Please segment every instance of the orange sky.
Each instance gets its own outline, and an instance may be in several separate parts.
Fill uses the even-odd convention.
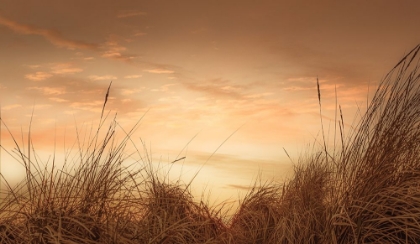
[[[54,136],[61,146],[65,129],[67,140],[74,141],[75,124],[88,126],[99,118],[108,83],[113,80],[108,109],[118,113],[118,122],[128,129],[149,109],[133,139],[140,144],[140,137],[150,147],[154,161],[164,164],[173,160],[195,134],[199,134],[181,155],[188,158],[174,167],[173,174],[179,174],[180,165],[184,165],[183,177],[187,180],[197,170],[228,136],[241,127],[203,167],[197,180],[197,187],[214,186],[213,194],[236,195],[238,191],[251,185],[261,169],[265,178],[275,177],[280,180],[289,171],[291,163],[283,151],[284,146],[295,161],[321,130],[316,87],[316,76],[320,79],[326,128],[331,124],[328,119],[334,118],[335,100],[334,86],[337,87],[338,101],[342,106],[347,124],[352,124],[356,107],[366,108],[369,83],[372,91],[375,85],[399,59],[419,42],[420,2],[416,0],[326,1],[193,1],[114,1],[56,0],[16,1],[0,0],[0,98],[2,117],[16,137],[20,138],[22,132],[26,135],[33,107],[33,142],[47,161],[54,144]],[[21,167],[16,162],[2,160],[3,175],[16,178]],[[3,128],[2,143],[10,146],[10,138]]]

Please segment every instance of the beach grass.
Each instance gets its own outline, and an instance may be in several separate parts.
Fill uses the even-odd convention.
[[[14,138],[15,150],[9,150],[2,147],[3,152],[9,153],[26,168],[26,178],[19,184],[13,187],[2,177],[2,197],[0,205],[0,243],[217,243],[420,243],[420,98],[419,45],[410,52],[384,77],[366,111],[356,126],[345,136],[343,116],[338,116],[336,131],[337,143],[334,148],[327,148],[324,135],[319,150],[302,155],[294,166],[294,175],[285,183],[257,183],[240,202],[238,209],[228,218],[222,206],[210,206],[204,199],[195,199],[191,193],[190,185],[179,181],[169,181],[159,175],[148,157],[143,157],[136,170],[123,164],[127,157],[125,150],[136,127],[124,133],[123,139],[117,142],[115,138],[119,126],[115,118],[111,118],[104,111],[110,87],[106,95],[98,128],[89,135],[88,140],[78,139],[78,155],[75,159],[66,161],[62,167],[58,167],[55,157],[47,166],[38,161],[30,136],[25,149]],[[317,82],[320,111],[322,106],[320,87]],[[2,118],[3,129],[9,131]],[[111,121],[107,127],[104,123],[107,119]]]

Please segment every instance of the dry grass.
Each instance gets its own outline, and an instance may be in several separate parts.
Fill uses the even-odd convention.
[[[103,129],[104,119],[102,114],[98,130],[90,135],[87,141],[79,139],[79,154],[75,161],[65,163],[63,168],[56,168],[54,159],[49,167],[39,164],[29,136],[27,149],[20,148],[15,140],[16,149],[11,152],[1,149],[11,154],[25,166],[26,178],[20,185],[13,187],[6,185],[5,196],[0,205],[0,243],[420,243],[420,81],[418,52],[419,45],[391,70],[381,83],[367,111],[356,128],[346,138],[343,134],[344,126],[342,118],[337,122],[340,145],[330,151],[324,141],[319,152],[304,155],[295,166],[295,173],[292,179],[282,186],[274,183],[256,185],[241,202],[239,208],[230,220],[227,220],[222,208],[210,207],[201,200],[194,200],[187,185],[159,178],[149,159],[137,163],[141,166],[135,171],[122,165],[126,158],[124,150],[134,129],[127,133],[120,143],[115,142],[117,123],[114,118],[108,128]],[[321,95],[318,83],[319,104],[321,109]],[[105,98],[104,109],[109,92],[109,88]]]

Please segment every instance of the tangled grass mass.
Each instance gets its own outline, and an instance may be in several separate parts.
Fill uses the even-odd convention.
[[[254,187],[241,202],[232,218],[227,218],[223,209],[207,205],[203,200],[194,199],[188,186],[179,182],[169,183],[158,176],[149,159],[145,158],[142,166],[136,172],[122,166],[125,159],[124,150],[133,131],[129,131],[120,143],[114,142],[117,125],[115,118],[102,135],[104,119],[89,141],[79,149],[79,156],[71,167],[57,168],[54,164],[49,168],[39,165],[32,150],[22,150],[15,140],[16,148],[12,153],[26,168],[26,179],[15,187],[2,183],[3,197],[0,204],[0,243],[141,243],[174,243],[268,243],[420,243],[420,98],[419,45],[401,60],[382,80],[366,112],[355,129],[345,136],[342,116],[338,116],[337,127],[339,144],[331,150],[325,146],[313,155],[304,155],[294,166],[294,176],[284,184],[265,184]]]

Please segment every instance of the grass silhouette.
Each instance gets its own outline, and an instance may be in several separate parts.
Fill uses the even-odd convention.
[[[145,157],[136,171],[122,165],[127,157],[124,150],[136,126],[125,134],[124,138],[117,144],[115,136],[118,125],[114,116],[108,127],[104,127],[104,122],[109,115],[103,113],[109,92],[108,88],[97,131],[89,135],[88,141],[80,139],[78,134],[79,155],[70,166],[66,158],[63,168],[58,168],[54,157],[51,167],[40,164],[36,158],[29,132],[27,150],[22,149],[14,138],[15,148],[12,152],[2,148],[25,166],[27,176],[19,185],[11,187],[3,178],[2,186],[5,196],[0,205],[0,243],[216,243],[420,243],[420,100],[419,45],[400,61],[383,79],[359,124],[345,138],[343,117],[337,120],[339,144],[328,150],[324,140],[318,152],[303,155],[295,165],[293,178],[284,184],[268,183],[255,185],[241,202],[235,214],[228,221],[222,208],[207,205],[202,199],[193,199],[188,186],[180,182],[169,183],[160,177],[149,158]],[[321,109],[321,92],[317,82],[319,103]],[[2,119],[3,127],[10,132]]]

